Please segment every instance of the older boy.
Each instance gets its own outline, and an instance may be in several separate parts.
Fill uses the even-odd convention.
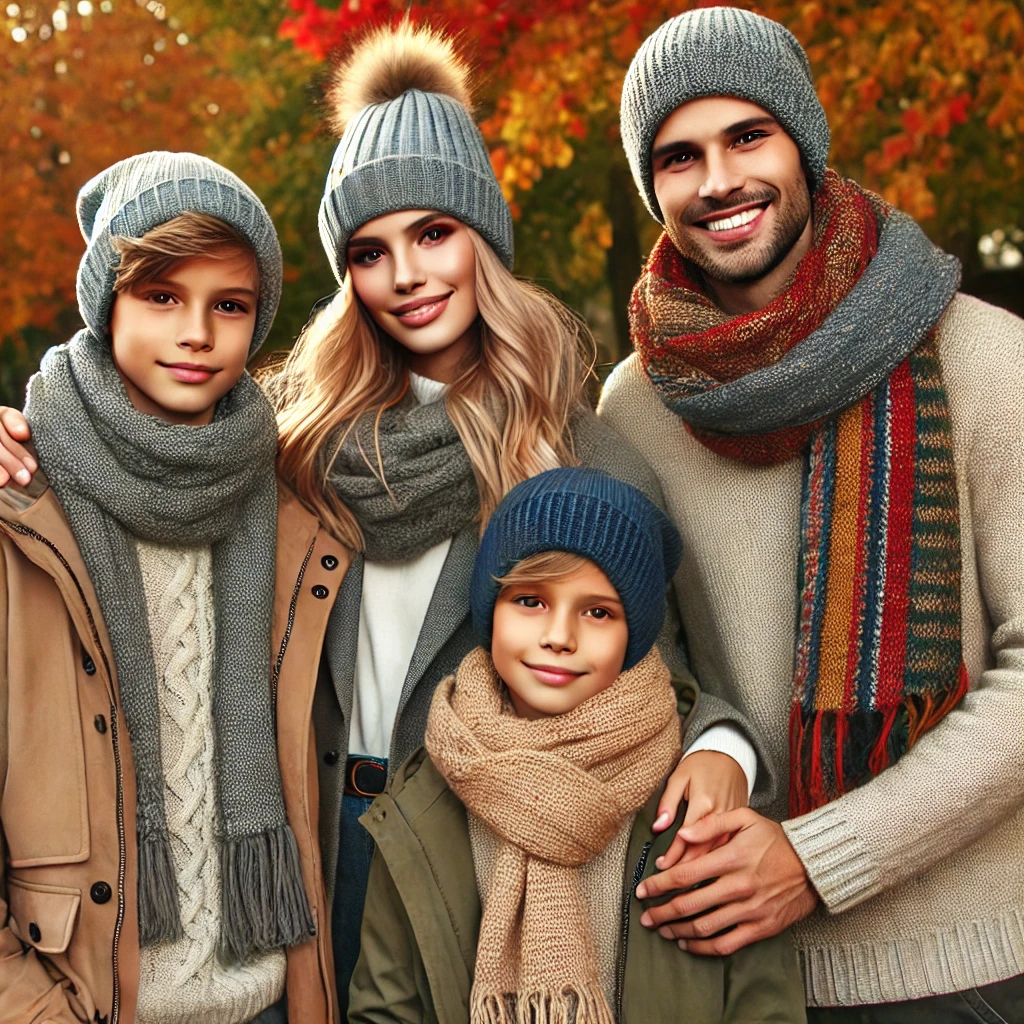
[[[66,345],[49,351],[29,387],[27,410],[42,470],[29,491],[10,485],[0,492],[0,757],[4,850],[0,942],[0,1022],[136,1021],[140,1024],[277,1022],[290,1019],[327,1024],[332,1014],[330,953],[323,924],[326,911],[315,843],[315,772],[309,773],[310,704],[326,610],[311,627],[307,613],[344,554],[292,500],[279,501],[275,476],[276,430],[272,409],[244,367],[270,329],[280,292],[281,256],[272,222],[257,198],[236,176],[208,160],[189,154],[149,153],[116,164],[82,188],[77,213],[87,244],[77,283],[84,328]],[[298,602],[298,582],[313,586],[313,600]]]
[[[645,885],[646,895],[718,879],[649,913],[644,922],[697,953],[727,953],[794,923],[812,1019],[825,1022],[1024,1020],[1024,737],[1024,324],[1009,314],[957,293],[959,265],[932,245],[912,220],[826,167],[830,133],[800,44],[783,26],[745,10],[710,7],[670,19],[643,44],[626,76],[621,136],[647,209],[666,226],[633,296],[632,325],[637,352],[609,380],[601,410],[655,467],[685,545],[676,583],[696,676],[747,713],[774,747],[775,768],[790,784],[766,815],[740,810],[683,833],[685,843],[731,839],[712,854],[671,867]]]
[[[426,749],[413,756],[363,819],[377,842],[363,921],[360,958],[350,989],[349,1020],[494,1024],[518,1021],[647,1024],[685,1019],[693,1024],[728,1022],[799,1022],[805,1019],[797,962],[788,936],[779,936],[727,958],[714,960],[683,955],[639,926],[640,905],[631,891],[670,842],[652,831],[666,777],[679,757],[680,727],[670,675],[653,645],[665,612],[665,583],[679,562],[679,537],[662,513],[637,490],[594,469],[551,469],[513,488],[492,516],[480,545],[472,583],[473,624],[488,646],[471,652],[434,695],[426,735]]]

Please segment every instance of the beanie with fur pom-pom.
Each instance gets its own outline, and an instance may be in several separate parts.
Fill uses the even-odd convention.
[[[375,217],[406,209],[438,210],[456,218],[478,231],[510,270],[513,263],[513,234],[511,213],[493,171],[486,146],[470,112],[469,69],[447,37],[431,29],[403,23],[374,31],[334,70],[327,92],[331,128],[341,136],[327,179],[319,215],[320,235],[339,283],[345,279],[347,242],[356,229]]]

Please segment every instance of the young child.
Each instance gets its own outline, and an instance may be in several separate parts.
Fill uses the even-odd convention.
[[[275,478],[276,426],[271,407],[244,367],[271,327],[280,292],[282,260],[274,226],[259,200],[237,177],[207,159],[189,154],[149,153],[120,162],[90,181],[79,195],[78,216],[87,245],[77,280],[84,330],[46,356],[29,386],[26,410],[42,471],[27,490],[10,484],[0,494],[0,803],[5,849],[0,892],[0,1022],[137,1021],[141,1024],[274,1022],[290,1020],[328,1022],[334,1014],[325,900],[316,845],[316,784],[309,770],[310,706],[329,603],[322,599],[349,559],[293,498],[279,497]]]
[[[694,957],[640,925],[635,887],[669,846],[674,829],[655,837],[652,830],[664,781],[679,758],[680,724],[668,671],[653,644],[664,615],[665,586],[680,561],[679,537],[666,517],[637,490],[595,469],[552,469],[514,487],[499,505],[482,538],[472,582],[473,622],[488,646],[472,651],[434,693],[424,748],[409,760],[362,820],[377,843],[364,913],[361,954],[349,992],[349,1020],[494,1024],[705,1022],[803,1022],[806,1014],[795,952],[786,933],[725,958]]]

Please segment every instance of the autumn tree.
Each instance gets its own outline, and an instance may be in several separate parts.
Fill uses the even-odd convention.
[[[859,0],[764,0],[755,4],[739,3],[787,25],[806,47],[833,133],[832,163],[919,219],[937,242],[962,257],[968,278],[977,276],[976,240],[984,230],[1024,221],[1024,162],[1019,141],[1024,133],[1024,17],[1014,0],[921,0],[905,5]],[[625,300],[656,228],[640,209],[618,142],[618,105],[625,68],[644,37],[665,19],[697,4],[670,0],[642,4],[625,0],[562,0],[522,3],[503,0],[424,0],[410,5],[410,17],[453,27],[482,70],[482,127],[498,177],[517,217],[518,269],[547,282],[580,307],[596,292],[604,289],[616,319],[617,356],[626,350]],[[407,5],[396,0],[346,0],[328,11],[312,0],[294,0],[281,32],[320,61],[347,46],[365,27],[404,15]]]

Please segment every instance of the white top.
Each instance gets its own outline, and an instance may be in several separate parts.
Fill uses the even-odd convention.
[[[216,756],[212,711],[215,624],[212,562],[209,548],[179,549],[136,541],[157,676],[165,810],[175,868],[183,934],[180,939],[140,949],[137,1024],[246,1024],[281,997],[286,980],[286,954],[282,948],[255,956],[245,964],[224,965],[216,956],[221,930],[221,888]]]
[[[351,754],[387,759],[403,686],[429,604],[451,544],[449,537],[416,557],[404,562],[364,562],[351,726],[348,749]],[[442,397],[446,389],[444,384],[410,372],[410,387],[420,404],[427,404]]]

